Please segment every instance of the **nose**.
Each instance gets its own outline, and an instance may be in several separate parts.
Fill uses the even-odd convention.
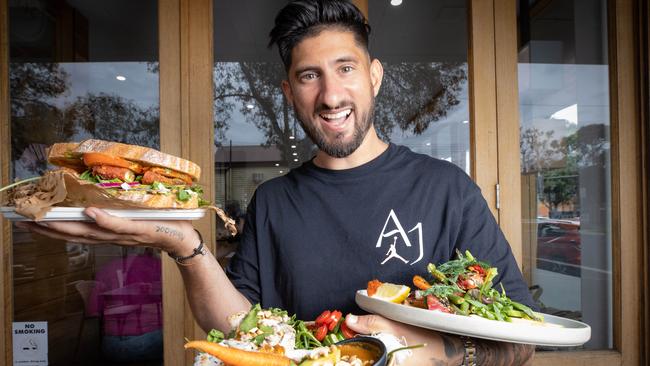
[[[339,107],[341,103],[345,98],[344,92],[345,90],[340,80],[334,74],[330,73],[324,73],[321,77],[321,85],[320,102],[328,108],[331,109],[335,109]]]

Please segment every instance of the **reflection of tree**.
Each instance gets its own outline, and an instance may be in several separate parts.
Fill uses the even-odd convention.
[[[11,136],[12,156],[16,159],[22,156],[25,168],[34,173],[39,174],[45,170],[45,163],[43,159],[43,146],[53,140],[66,140],[74,133],[73,129],[60,123],[62,112],[55,106],[49,102],[53,98],[61,95],[67,90],[68,74],[56,63],[11,63],[9,75],[10,84],[10,102],[12,131]]]
[[[548,167],[556,155],[558,146],[557,140],[551,140],[554,134],[554,130],[542,131],[533,127],[525,130],[520,129],[520,146],[522,170],[523,173],[538,172]]]
[[[554,130],[543,132],[536,128],[529,128],[521,132],[521,144],[522,173],[538,172],[540,180],[539,195],[541,201],[552,212],[556,212],[561,205],[570,204],[578,205],[579,170],[591,167],[605,167],[609,146],[605,131],[605,124],[589,124],[558,140],[553,138]]]
[[[467,79],[467,69],[465,63],[409,63],[384,64],[384,77],[381,89],[376,101],[375,112],[375,125],[380,136],[387,141],[396,125],[403,131],[409,131],[416,135],[422,134],[429,127],[430,123],[445,117],[452,108],[459,104],[463,86]]]
[[[41,174],[46,168],[44,147],[56,142],[69,141],[79,135],[156,147],[159,143],[158,128],[159,112],[157,107],[144,108],[131,101],[116,95],[98,94],[89,94],[79,97],[62,109],[54,104],[55,99],[67,93],[70,87],[68,83],[69,76],[57,63],[12,63],[9,72],[11,97],[12,149],[13,161],[18,162],[27,175]]]
[[[68,75],[57,63],[12,63],[9,74],[11,95],[11,112],[12,116],[22,116],[26,113],[25,108],[36,104],[49,106],[45,99],[57,97],[66,91]]]
[[[298,152],[299,156],[310,156],[311,144],[307,137],[301,138],[296,133],[296,122],[291,108],[285,100],[280,86],[285,73],[281,63],[245,62],[238,63],[217,63],[215,69],[215,130],[217,134],[215,141],[219,146],[225,138],[225,132],[229,129],[228,121],[235,108],[265,136],[264,146],[275,146],[279,148],[285,161],[292,162],[291,153]],[[296,149],[291,149],[291,144],[296,145]],[[296,139],[289,139],[292,135]]]
[[[79,129],[80,128],[95,136],[94,138],[154,147],[159,145],[158,125],[159,119],[159,111],[158,107],[143,108],[132,101],[119,96],[101,93],[97,95],[90,94],[80,97],[73,103],[65,108],[63,124]]]
[[[285,101],[280,86],[285,73],[281,63],[246,62],[237,63],[216,63],[215,68],[215,128],[216,132],[215,143],[219,146],[225,139],[225,133],[230,127],[228,122],[235,108],[251,123],[265,135],[264,146],[274,145],[280,148],[286,161],[291,161],[289,153],[294,151],[289,146],[295,144],[300,156],[310,155],[312,144],[306,137],[299,138],[292,109]],[[421,134],[434,122],[445,116],[452,107],[460,103],[459,99],[463,84],[467,79],[467,72],[465,63],[399,63],[384,65],[385,75],[383,84],[375,106],[375,127],[382,138],[388,142],[395,125],[403,131],[410,131],[415,134]],[[296,140],[290,140],[288,136],[296,136]]]

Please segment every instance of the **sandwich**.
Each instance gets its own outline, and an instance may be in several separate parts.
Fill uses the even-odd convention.
[[[201,170],[198,165],[190,161],[146,147],[93,139],[77,143],[57,143],[51,146],[48,152],[48,162],[67,171],[80,181],[80,185],[87,186],[91,184],[100,189],[103,193],[123,204],[147,208],[172,208],[191,209],[210,204],[202,198],[203,189],[195,183],[200,179]]]

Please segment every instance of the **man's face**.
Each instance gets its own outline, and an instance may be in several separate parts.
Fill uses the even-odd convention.
[[[293,106],[297,117],[306,133],[319,148],[329,156],[340,158],[350,155],[361,145],[369,129],[372,125],[374,98],[378,93],[383,71],[378,60],[371,61],[366,51],[356,43],[352,32],[340,30],[324,30],[315,36],[303,39],[292,49],[292,63],[288,73],[288,80],[283,82],[282,86],[286,97]]]

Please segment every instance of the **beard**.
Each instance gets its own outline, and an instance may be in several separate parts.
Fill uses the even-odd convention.
[[[335,158],[344,158],[350,155],[360,146],[372,124],[372,117],[374,114],[374,99],[372,97],[368,111],[362,114],[355,122],[353,135],[351,140],[347,142],[343,141],[344,133],[337,134],[332,141],[328,141],[328,137],[323,131],[318,129],[316,124],[307,123],[304,121],[309,121],[309,118],[294,107],[294,111],[298,119],[301,126],[309,138],[316,144],[319,149],[328,155]],[[317,112],[328,109],[326,106],[320,106],[317,110]],[[353,112],[357,110],[352,103],[347,103],[342,106],[353,106]]]

